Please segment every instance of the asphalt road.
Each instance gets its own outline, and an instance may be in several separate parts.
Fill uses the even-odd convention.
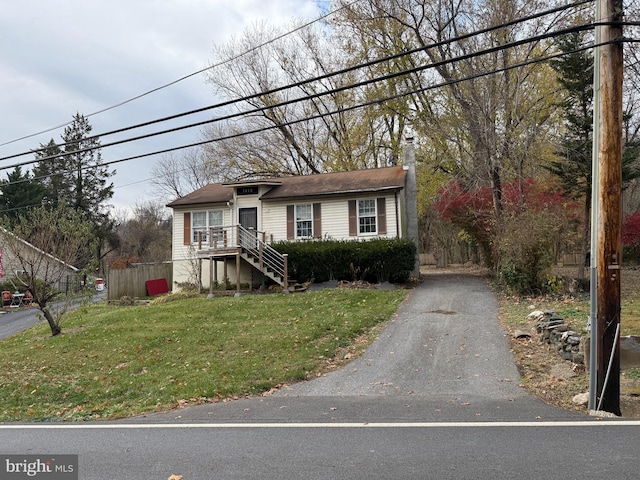
[[[41,321],[37,316],[38,309],[34,307],[30,307],[28,308],[22,308],[18,309],[6,308],[0,311],[0,340],[35,325]]]
[[[40,317],[40,311],[35,307],[29,307],[27,308],[5,308],[0,310],[0,340],[33,326],[43,321]],[[97,302],[106,298],[106,291],[97,293],[93,296],[92,301]],[[80,303],[85,300],[80,299]]]
[[[112,478],[167,479],[172,474],[183,475],[183,480],[290,478],[319,479],[403,479],[422,478],[445,479],[501,479],[578,478],[582,479],[635,478],[640,467],[637,444],[640,422],[616,419],[604,420],[551,407],[530,396],[518,386],[518,375],[507,342],[498,324],[496,299],[482,278],[460,275],[433,275],[411,293],[379,337],[361,358],[321,378],[288,387],[268,396],[194,407],[113,422],[65,425],[0,425],[0,454],[79,454],[81,480]]]

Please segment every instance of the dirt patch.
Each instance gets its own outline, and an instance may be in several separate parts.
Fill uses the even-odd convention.
[[[588,380],[584,365],[572,363],[564,360],[559,357],[554,347],[540,341],[534,332],[530,338],[525,337],[515,338],[513,328],[503,323],[503,327],[510,336],[511,348],[520,376],[519,385],[524,388],[531,394],[536,396],[547,403],[569,410],[580,411],[587,413],[587,407],[578,405],[573,402],[573,396],[588,391]],[[529,327],[530,332],[534,326],[532,321]],[[521,324],[518,329],[524,329]]]
[[[508,333],[516,363],[521,376],[520,385],[530,393],[550,404],[566,409],[588,413],[588,405],[576,405],[573,400],[576,395],[589,392],[589,374],[584,364],[575,364],[559,357],[554,346],[545,343],[540,340],[534,329],[535,320],[522,319],[523,323],[516,326],[507,323],[501,315],[502,328]],[[622,368],[620,379],[621,392],[620,403],[623,417],[632,418],[640,418],[640,380],[632,368]],[[622,276],[623,281],[621,291],[623,302],[630,304],[640,301],[640,270],[625,270]],[[531,332],[531,338],[517,338],[516,329]],[[545,299],[537,298],[534,303],[540,307],[545,305]],[[627,318],[632,325],[633,319],[626,315],[623,307],[622,323]],[[509,297],[500,297],[501,306],[510,301]],[[570,303],[572,299],[566,298],[564,303]]]
[[[509,334],[511,347],[520,376],[520,386],[524,388],[531,394],[550,404],[569,410],[578,411],[588,413],[588,405],[576,405],[573,400],[576,395],[588,392],[589,388],[589,376],[584,364],[577,364],[561,359],[558,355],[554,347],[540,341],[535,334],[529,338],[515,338],[513,328],[503,323],[503,327]],[[627,372],[622,371],[620,380],[621,390],[620,404],[623,417],[632,418],[640,418],[640,380],[628,377]]]

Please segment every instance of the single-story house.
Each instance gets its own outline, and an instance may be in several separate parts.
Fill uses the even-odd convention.
[[[29,274],[35,278],[51,280],[55,278],[58,287],[62,292],[74,286],[81,273],[79,269],[44,251],[25,240],[18,237],[9,231],[0,227],[0,281],[9,281],[16,283],[16,278],[22,274],[25,267],[29,269]],[[17,288],[22,285],[13,285]],[[22,257],[22,262],[18,257]]]
[[[205,288],[216,282],[229,281],[238,285],[242,283],[259,284],[263,274],[287,288],[286,264],[269,244],[281,240],[300,241],[319,238],[339,240],[361,240],[375,237],[396,238],[405,237],[406,226],[405,203],[407,170],[400,165],[374,169],[299,176],[268,178],[207,185],[168,204],[173,210],[173,233],[172,250],[174,291],[182,283],[201,282]],[[218,263],[223,263],[224,269],[220,273]]]

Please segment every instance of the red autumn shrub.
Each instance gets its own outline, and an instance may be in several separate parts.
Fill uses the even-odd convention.
[[[639,211],[631,215],[626,216],[623,221],[621,238],[622,236],[622,243],[625,245],[632,245],[640,242],[640,211]]]
[[[452,181],[439,191],[439,200],[434,206],[440,219],[447,220],[468,232],[482,249],[488,263],[496,267],[499,263],[497,248],[500,243],[499,234],[503,236],[505,232],[497,233],[492,191],[488,186],[474,189],[465,189],[460,182]],[[503,218],[515,218],[525,212],[532,213],[546,213],[545,218],[555,220],[560,224],[568,225],[573,222],[577,221],[579,209],[576,203],[567,199],[560,190],[548,188],[531,179],[516,181],[503,185],[501,194],[502,214]],[[522,235],[538,234],[542,232],[518,232]]]

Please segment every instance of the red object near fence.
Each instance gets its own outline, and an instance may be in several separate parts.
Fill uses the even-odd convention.
[[[154,296],[164,294],[169,292],[168,284],[166,278],[161,278],[159,279],[155,279],[146,281],[145,283],[147,290],[148,296]]]

